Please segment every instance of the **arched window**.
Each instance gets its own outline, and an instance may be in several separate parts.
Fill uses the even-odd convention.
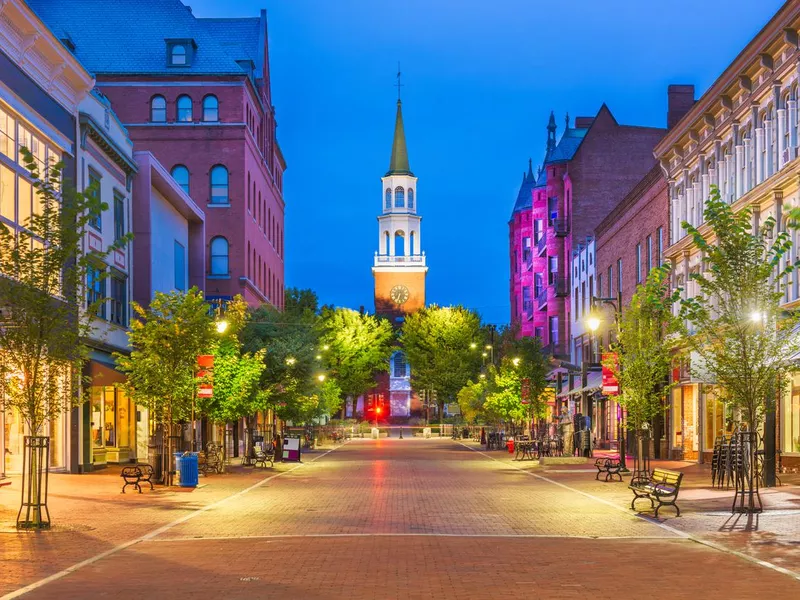
[[[183,165],[175,165],[170,172],[172,176],[178,184],[184,191],[187,195],[190,193],[189,182],[189,172],[187,167]]]
[[[415,252],[415,232],[411,231],[409,235],[409,254],[414,256]]]
[[[407,363],[404,354],[401,352],[395,352],[393,355],[393,371],[392,376],[396,378],[407,377]]]
[[[385,232],[384,233],[384,253],[387,255],[391,254],[390,253],[390,235],[388,231],[387,231]]]
[[[216,237],[211,240],[210,247],[210,271],[211,275],[225,276],[229,274],[229,245],[227,239],[223,237]]]
[[[394,255],[399,257],[405,255],[405,237],[403,231],[399,230],[395,232]]]
[[[166,101],[164,97],[160,95],[156,95],[151,98],[151,122],[166,122]]]
[[[223,165],[217,165],[212,168],[210,173],[211,193],[210,204],[229,204],[228,183],[228,170]]]
[[[177,103],[177,122],[192,122],[193,118],[192,112],[192,99],[186,95],[178,96]]]
[[[408,208],[410,209],[414,209],[414,190],[411,188],[409,188],[408,193]]]
[[[207,95],[203,100],[203,115],[202,120],[206,122],[215,122],[219,121],[218,98],[213,95]]]
[[[171,56],[171,65],[185,65],[187,61],[187,57],[186,46],[179,44],[177,44],[172,47]]]
[[[385,192],[385,208],[387,209],[391,209],[392,204],[391,193],[391,189],[387,188]]]
[[[404,193],[404,189],[399,186],[395,190],[395,207],[401,208],[405,206]]]

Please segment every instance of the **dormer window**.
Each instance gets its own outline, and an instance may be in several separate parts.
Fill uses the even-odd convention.
[[[167,62],[167,66],[174,67],[191,67],[193,56],[197,48],[193,39],[166,39]]]
[[[186,47],[181,44],[177,44],[172,47],[171,56],[171,64],[178,66],[178,65],[182,66],[187,64],[187,56]]]

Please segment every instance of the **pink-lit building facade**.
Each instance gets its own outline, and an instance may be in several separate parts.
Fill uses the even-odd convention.
[[[194,16],[190,8],[180,3],[145,0],[139,3],[108,3],[92,0],[75,3],[64,0],[31,0],[31,5],[62,41],[95,76],[98,86],[128,131],[136,150],[151,152],[205,214],[205,289],[207,298],[225,300],[239,293],[252,305],[270,303],[282,309],[284,293],[284,226],[283,173],[286,166],[276,139],[275,111],[271,100],[266,11],[254,18],[202,19]]]

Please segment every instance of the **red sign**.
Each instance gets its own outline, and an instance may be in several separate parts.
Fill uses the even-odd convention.
[[[200,384],[197,394],[199,398],[209,398],[213,397],[213,386],[209,384]]]
[[[214,368],[214,355],[199,355],[197,358],[197,363],[199,367],[208,368]]]
[[[530,378],[523,378],[521,384],[521,404],[530,404]]]
[[[618,366],[616,353],[603,353],[602,358],[602,393],[607,396],[615,395],[619,395],[619,385],[616,377],[609,366],[607,366],[608,362],[612,362]]]

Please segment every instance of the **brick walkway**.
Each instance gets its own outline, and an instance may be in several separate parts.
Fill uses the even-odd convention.
[[[800,565],[800,544],[795,533],[800,510],[790,497],[800,498],[796,489],[783,490],[787,498],[770,498],[775,514],[762,514],[758,535],[742,530],[726,531],[718,524],[729,516],[708,508],[709,499],[690,497],[703,491],[689,486],[682,519],[666,519],[666,527],[626,510],[631,495],[623,484],[598,484],[585,467],[544,469],[513,463],[505,453],[479,453],[450,440],[356,440],[299,468],[283,464],[275,470],[286,473],[265,482],[269,471],[250,471],[200,480],[208,485],[192,492],[164,492],[121,495],[114,475],[55,476],[50,505],[56,527],[50,533],[20,534],[7,529],[0,532],[0,594],[9,593],[104,552],[109,554],[34,589],[26,597],[41,598],[131,597],[182,598],[191,596],[329,598],[473,598],[524,597],[571,598],[636,598],[652,596],[646,572],[674,574],[679,580],[668,597],[738,598],[743,597],[797,598],[800,593],[799,580],[731,554],[690,540],[687,535],[709,540],[792,569]],[[19,491],[0,490],[0,523],[10,521]],[[777,544],[756,543],[767,530]]]

